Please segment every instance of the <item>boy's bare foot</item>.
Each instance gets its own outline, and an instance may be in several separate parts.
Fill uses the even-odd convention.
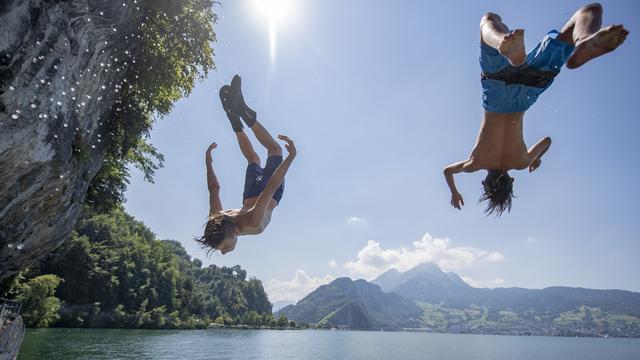
[[[597,57],[612,51],[622,44],[629,33],[622,25],[612,25],[602,29],[588,37],[577,42],[574,52],[568,60],[566,64],[568,68],[573,69],[577,68],[583,65],[587,62]]]
[[[525,62],[526,56],[524,41],[524,29],[517,29],[512,31],[504,37],[498,47],[499,53],[508,59],[511,65],[516,66],[522,65]]]

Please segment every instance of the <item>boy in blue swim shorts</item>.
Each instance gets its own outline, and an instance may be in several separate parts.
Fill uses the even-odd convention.
[[[488,171],[483,183],[483,193],[480,200],[488,202],[485,213],[500,216],[505,210],[510,211],[513,195],[513,178],[508,174],[508,170],[520,170],[528,168],[530,173],[540,167],[542,157],[551,145],[551,139],[546,136],[528,150],[523,138],[523,118],[525,112],[551,84],[565,64],[569,69],[576,69],[591,60],[612,51],[622,44],[628,34],[622,25],[614,25],[602,28],[602,5],[595,3],[583,7],[574,14],[560,31],[552,30],[529,53],[525,52],[523,29],[510,30],[496,13],[488,13],[482,18],[480,26],[481,40],[480,49],[483,119],[476,143],[468,159],[451,164],[444,169],[445,178],[451,192],[451,205],[458,210],[465,203],[454,182],[454,174],[462,172],[468,173],[483,170]]]
[[[263,232],[270,222],[273,211],[279,204],[283,195],[285,176],[293,160],[297,154],[295,146],[292,140],[286,136],[278,135],[279,140],[284,140],[288,155],[283,161],[282,148],[257,119],[257,113],[247,106],[243,98],[241,88],[241,79],[237,74],[229,85],[223,86],[220,90],[220,96],[223,107],[235,133],[240,149],[248,163],[246,171],[243,195],[243,204],[241,209],[224,210],[219,196],[220,186],[213,169],[211,152],[218,147],[216,143],[211,144],[207,150],[205,160],[206,164],[210,206],[209,217],[203,236],[196,239],[202,246],[211,250],[218,250],[223,254],[233,250],[236,245],[238,236],[259,234]],[[268,155],[264,169],[260,164],[261,162],[245,132],[242,120],[250,128],[260,143],[266,148]]]

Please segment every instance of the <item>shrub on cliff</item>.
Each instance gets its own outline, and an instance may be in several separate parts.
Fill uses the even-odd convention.
[[[47,327],[59,318],[58,313],[61,303],[59,299],[54,296],[55,291],[62,281],[62,279],[55,275],[49,274],[35,277],[24,283],[19,283],[14,290],[16,293],[16,300],[23,303],[22,312],[22,316],[27,327]]]
[[[163,157],[148,141],[148,136],[154,120],[169,113],[175,101],[189,94],[198,80],[205,78],[209,71],[215,67],[211,45],[216,39],[213,27],[217,19],[213,9],[216,0],[155,0],[140,4],[137,31],[133,34],[120,37],[113,46],[117,47],[119,55],[112,66],[119,66],[127,74],[120,84],[104,84],[111,89],[110,96],[116,96],[116,105],[104,123],[106,152],[102,167],[91,182],[85,201],[94,209],[103,212],[111,210],[124,201],[124,192],[129,181],[131,165],[143,172],[146,180],[152,182],[155,171],[162,166]]]

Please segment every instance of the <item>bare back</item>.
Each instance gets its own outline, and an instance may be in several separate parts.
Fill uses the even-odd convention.
[[[485,111],[476,143],[471,153],[470,158],[474,170],[486,169],[489,170],[500,170],[523,169],[529,165],[528,151],[523,136],[523,122],[524,112],[510,113],[498,113]]]

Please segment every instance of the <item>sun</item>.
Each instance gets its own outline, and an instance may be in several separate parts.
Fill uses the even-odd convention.
[[[293,8],[298,0],[253,0],[253,11],[259,16],[265,20],[268,25],[269,43],[269,49],[271,64],[274,65],[276,61],[278,36],[278,28],[280,28],[287,25],[287,20],[291,20],[294,10]]]
[[[292,0],[254,0],[254,4],[256,9],[261,15],[266,17],[270,22],[279,22],[286,18],[291,11],[292,7]]]

